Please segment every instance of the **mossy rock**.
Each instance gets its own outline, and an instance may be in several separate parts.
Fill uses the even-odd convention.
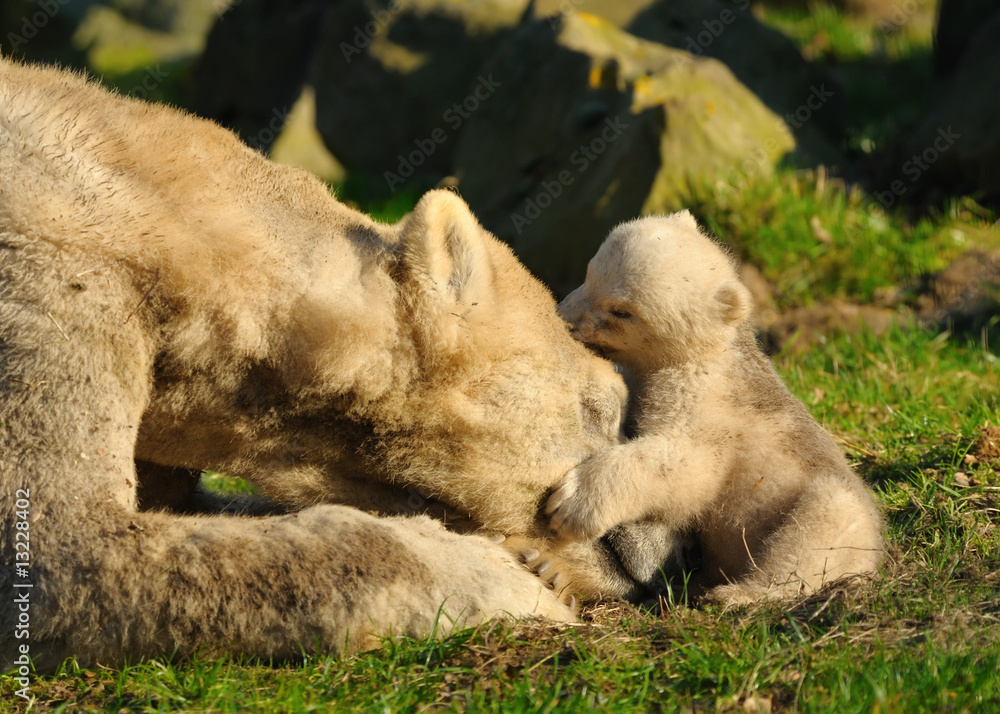
[[[512,245],[527,265],[561,295],[582,281],[586,264],[606,234],[618,222],[639,215],[680,209],[694,192],[721,181],[736,184],[769,172],[781,157],[794,149],[794,140],[783,120],[772,112],[721,63],[635,38],[595,15],[568,12],[555,22],[543,18],[522,28],[483,71],[504,80],[494,99],[470,117],[459,142],[455,173],[460,190],[487,227]]]
[[[846,106],[845,94],[829,70],[805,60],[794,42],[777,30],[762,23],[753,14],[750,0],[536,0],[535,9],[539,15],[554,17],[571,9],[597,15],[638,37],[692,53],[696,56],[712,57],[721,61],[774,112],[784,117],[795,133],[797,141],[796,162],[802,165],[838,165],[844,162],[837,148],[843,136]],[[807,2],[798,2],[806,9]]]
[[[658,0],[536,0],[534,6],[535,14],[540,17],[553,17],[575,11],[598,15],[618,27],[623,28],[630,24],[638,14],[655,4]]]
[[[635,16],[626,28],[628,32],[644,39],[687,51],[696,56],[712,57],[724,63],[743,84],[757,95],[772,111],[783,117],[796,135],[798,149],[797,162],[802,165],[835,165],[843,162],[836,147],[842,137],[845,124],[846,96],[828,69],[807,61],[793,42],[779,31],[763,24],[750,11],[748,3],[734,3],[727,0],[660,0]]]

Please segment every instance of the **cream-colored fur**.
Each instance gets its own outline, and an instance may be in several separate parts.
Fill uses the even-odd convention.
[[[88,664],[209,647],[266,657],[362,645],[376,632],[427,635],[440,611],[447,621],[471,623],[502,613],[569,618],[571,613],[502,549],[480,537],[453,535],[425,518],[379,519],[337,503],[379,514],[418,514],[439,501],[473,528],[536,536],[545,532],[544,495],[570,468],[617,440],[626,388],[612,367],[570,337],[550,295],[450,192],[431,192],[397,225],[380,224],[336,201],[320,182],[301,171],[273,164],[215,125],[171,109],[118,97],[69,73],[0,60],[0,591],[0,668],[13,662],[18,608],[13,602],[16,492],[30,492],[30,646],[37,665],[48,666],[73,653]],[[268,502],[240,502],[237,509],[257,516],[222,517],[220,500],[194,489],[200,469],[221,470],[257,483]],[[605,583],[594,549],[584,549],[589,578]],[[614,572],[606,588],[621,594],[630,585]]]
[[[701,549],[701,564],[690,587],[729,604],[810,591],[842,576],[874,572],[883,551],[880,518],[870,493],[851,470],[834,441],[788,391],[758,347],[748,321],[752,298],[739,280],[732,260],[714,241],[702,234],[689,212],[628,222],[614,229],[590,263],[585,282],[559,306],[577,338],[621,365],[633,392],[630,420],[635,439],[601,452],[568,474],[547,503],[553,526],[565,539],[589,540],[626,521],[650,519],[693,534]]]

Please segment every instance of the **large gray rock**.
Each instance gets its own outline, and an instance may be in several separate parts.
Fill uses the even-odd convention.
[[[837,164],[841,159],[834,147],[842,136],[845,123],[846,96],[827,69],[806,61],[795,44],[780,32],[761,23],[749,9],[749,3],[734,3],[727,0],[660,0],[636,15],[626,28],[628,32],[645,39],[687,51],[696,56],[713,57],[724,63],[736,77],[792,128],[797,138],[800,162],[804,164]]]
[[[607,20],[618,27],[623,28],[630,24],[638,14],[657,2],[659,0],[535,0],[534,11],[538,17],[553,17],[570,12],[583,12],[597,15]]]
[[[325,16],[332,4],[321,0],[240,0],[222,14],[211,30],[204,52],[195,71],[190,107],[197,113],[213,119],[234,130],[250,145],[262,151],[270,149],[301,94],[319,41]]]
[[[938,21],[935,34],[934,63],[936,71],[942,75],[948,75],[957,68],[966,49],[979,31],[1000,13],[1000,5],[994,0],[940,0],[938,11]]]
[[[826,68],[807,61],[793,42],[780,32],[763,24],[753,14],[749,0],[537,0],[535,6],[537,14],[555,16],[571,9],[597,15],[639,37],[700,56],[713,57],[721,61],[770,108],[785,119],[796,135],[798,159],[804,164],[822,163],[831,166],[843,161],[836,147],[842,137],[845,123],[846,97],[841,87]],[[798,0],[798,5],[808,6],[804,0]]]
[[[327,149],[315,126],[315,96],[312,87],[307,86],[289,114],[280,134],[270,149],[270,158],[276,162],[300,167],[309,171],[321,179],[331,183],[342,183],[346,177],[343,168]]]
[[[3,56],[38,61],[56,61],[73,66],[84,66],[84,54],[72,44],[72,37],[77,25],[96,0],[71,0],[67,2],[42,5],[36,0],[3,0],[0,4],[0,52]]]
[[[1000,206],[1000,13],[996,13],[971,37],[956,66],[934,89],[929,107],[922,122],[913,132],[901,165],[900,174],[888,188],[893,196],[920,195],[929,191],[950,194],[971,194],[983,201]]]
[[[220,12],[219,0],[208,2],[204,0],[112,0],[102,3],[92,3],[70,0],[69,5],[89,5],[72,39],[75,45],[87,47],[92,68],[114,74],[129,72],[139,66],[160,62],[189,61],[201,53],[209,30]]]
[[[481,69],[513,28],[518,25],[528,6],[528,0],[351,0],[333,5],[327,16],[311,80],[316,92],[317,126],[329,148],[348,170],[382,175],[388,189],[395,189],[419,176],[430,182],[445,175],[450,167],[457,137],[468,117],[492,102],[495,91],[507,78],[491,78]]]
[[[560,294],[582,281],[586,264],[611,226],[642,213],[664,212],[682,207],[692,192],[721,181],[737,184],[771,171],[774,163],[795,145],[785,123],[769,110],[720,63],[638,39],[593,15],[569,13],[554,23],[544,19],[523,27],[482,72],[503,79],[495,98],[470,117],[459,142],[455,172],[461,192],[488,228],[511,244],[528,266]]]

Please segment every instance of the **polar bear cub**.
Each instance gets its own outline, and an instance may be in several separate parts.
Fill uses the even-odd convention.
[[[633,439],[600,452],[565,476],[546,504],[553,528],[564,540],[593,540],[621,522],[655,520],[695,536],[701,549],[701,564],[692,575],[688,591],[729,604],[796,595],[847,575],[874,572],[883,552],[880,516],[870,493],[848,465],[834,441],[789,392],[758,347],[749,321],[752,305],[750,294],[738,278],[734,262],[718,244],[702,233],[691,214],[685,211],[667,216],[645,218],[620,225],[608,237],[589,264],[585,282],[559,305],[560,314],[571,326],[574,336],[620,366],[632,392],[626,430]]]

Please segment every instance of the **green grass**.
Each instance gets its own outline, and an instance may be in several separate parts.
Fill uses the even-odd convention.
[[[353,711],[519,711],[576,712],[584,708],[620,712],[700,710],[741,711],[747,702],[768,701],[775,710],[841,712],[988,711],[1000,703],[1000,464],[965,463],[980,426],[1000,417],[1000,394],[995,347],[984,346],[981,337],[896,329],[879,338],[867,334],[833,337],[811,353],[778,355],[775,361],[790,387],[843,443],[860,473],[873,485],[886,516],[891,555],[878,577],[856,589],[834,588],[792,603],[768,604],[731,611],[680,608],[657,614],[618,604],[588,610],[580,626],[494,625],[459,633],[442,641],[386,641],[379,649],[349,657],[310,657],[294,663],[262,663],[198,657],[183,663],[148,662],[117,670],[76,670],[70,663],[60,674],[33,679],[37,711]],[[0,712],[16,711],[12,680],[0,677]],[[954,478],[962,470],[973,485],[960,487]]]
[[[376,220],[387,223],[396,222],[413,209],[423,192],[405,189],[390,193],[383,178],[373,175],[351,175],[341,184],[331,187],[339,200],[362,210]]]
[[[928,92],[932,87],[931,56],[936,0],[908,0],[895,3],[888,18],[880,21],[853,17],[824,2],[812,2],[808,7],[760,8],[760,19],[791,37],[798,45],[806,59],[827,65],[833,77],[844,89],[847,100],[847,151],[866,155],[893,149],[893,144],[906,136],[905,129],[918,117]]]
[[[822,168],[815,171],[778,170],[774,175],[741,188],[724,187],[705,194],[691,204],[691,210],[722,240],[732,246],[746,262],[756,265],[775,287],[778,309],[836,298],[870,304],[882,290],[910,282],[927,273],[938,271],[967,250],[1000,246],[1000,232],[996,231],[994,215],[966,198],[915,219],[898,208],[887,210],[858,188],[830,176]]]
[[[926,50],[932,44],[935,12],[939,3],[935,0],[911,0],[897,2],[887,18],[876,20],[864,17],[854,17],[828,2],[816,0],[808,4],[790,4],[786,7],[776,6],[758,8],[758,19],[782,32],[798,44],[807,59],[828,63],[873,59],[898,60]]]
[[[201,484],[211,490],[219,493],[228,494],[253,494],[258,492],[254,485],[246,481],[228,475],[223,473],[206,471],[201,473]]]

